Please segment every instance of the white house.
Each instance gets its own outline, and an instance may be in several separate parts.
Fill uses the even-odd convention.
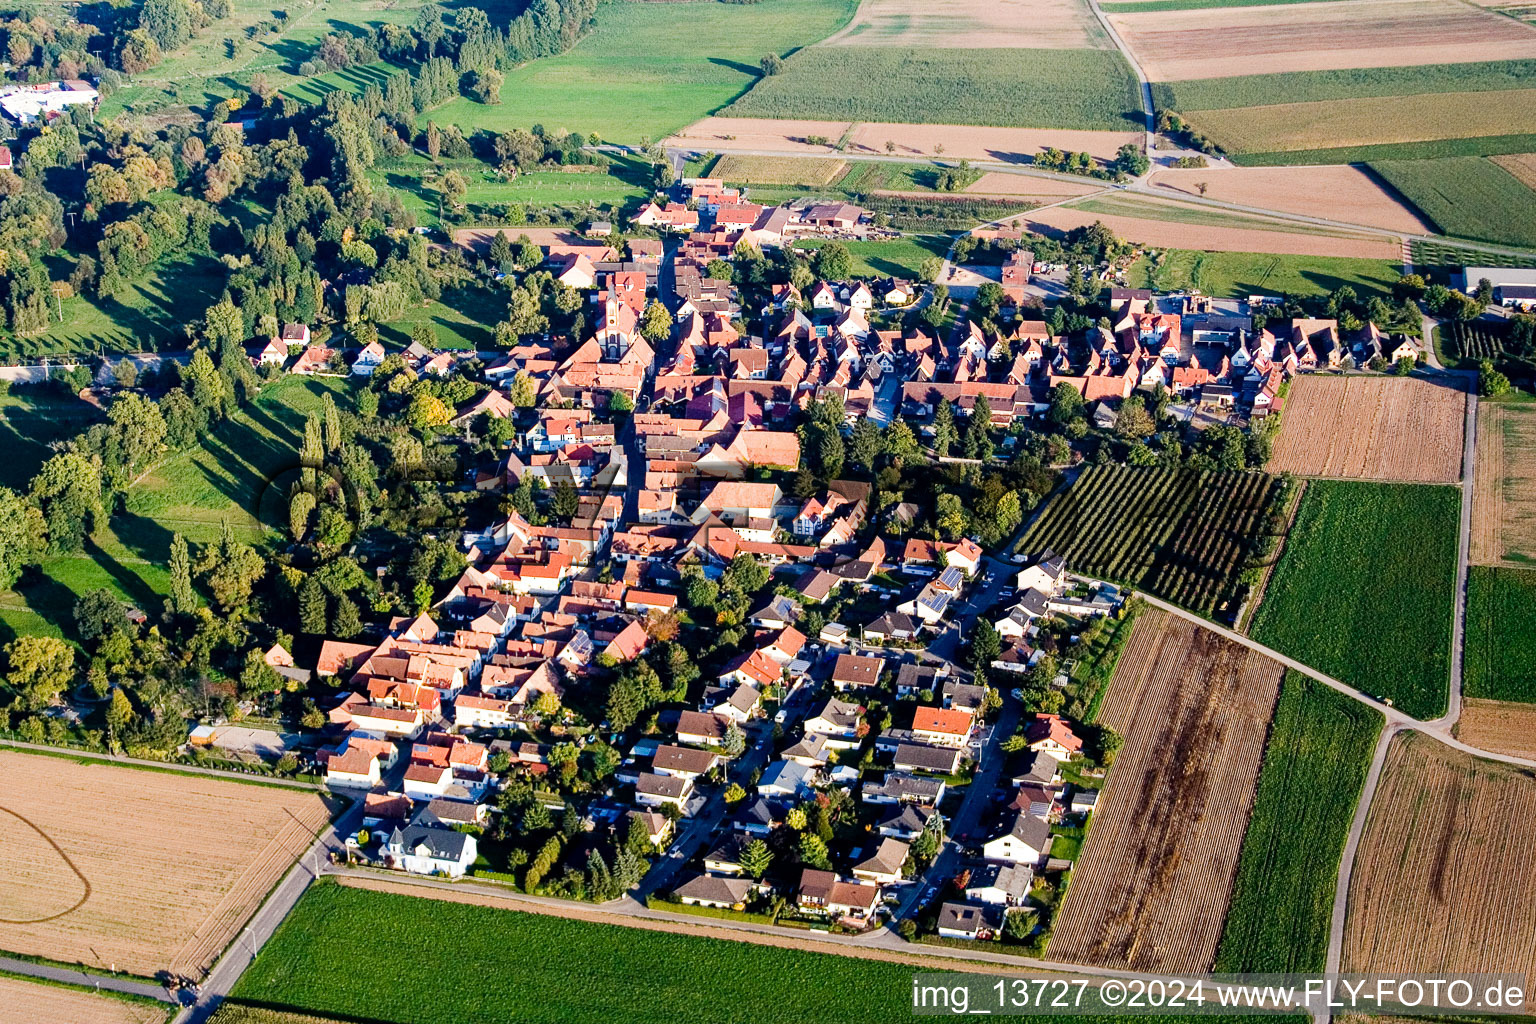
[[[352,365],[351,370],[352,374],[360,376],[371,376],[386,357],[384,348],[379,342],[373,341],[363,348]]]
[[[402,789],[405,794],[415,800],[427,800],[444,795],[454,783],[452,769],[444,765],[411,764],[406,770]]]
[[[396,867],[411,873],[426,875],[445,875],[451,877],[462,877],[477,857],[477,843],[475,837],[466,833],[440,827],[436,818],[429,814],[420,814],[412,824],[393,830],[385,846],[385,851]]]
[[[460,695],[454,703],[455,725],[461,729],[484,728],[505,728],[512,725],[515,717],[511,701],[476,695]]]
[[[1018,590],[1025,591],[1033,588],[1051,595],[1058,593],[1066,575],[1065,559],[1047,550],[1034,561],[1016,574],[1016,586]]]
[[[330,755],[326,763],[326,784],[332,788],[371,789],[379,784],[381,776],[378,758],[370,752],[359,748],[350,748],[342,752]]]
[[[988,839],[982,846],[982,855],[985,860],[1014,864],[1032,865],[1040,860],[1050,842],[1049,826],[1046,820],[1018,811],[1005,830]]]
[[[692,779],[646,772],[640,775],[636,784],[636,802],[645,807],[661,807],[669,804],[685,812],[687,803],[693,794],[694,788]]]
[[[754,889],[754,883],[749,879],[703,874],[688,880],[674,889],[674,893],[684,904],[725,909],[741,909]]]
[[[856,704],[832,698],[814,715],[805,721],[804,728],[807,735],[817,735],[823,737],[827,746],[834,749],[850,749],[858,745],[861,707]]]
[[[862,881],[884,884],[899,882],[902,878],[902,868],[906,861],[909,850],[908,844],[893,838],[883,838],[872,855],[855,865],[852,870],[853,877]]]
[[[965,892],[966,899],[974,901],[1009,906],[1021,906],[1027,901],[1034,874],[1032,868],[1024,865],[991,863],[972,868]]]
[[[759,795],[793,800],[809,794],[814,770],[798,762],[780,760],[772,763],[763,773],[759,780],[757,788]]]

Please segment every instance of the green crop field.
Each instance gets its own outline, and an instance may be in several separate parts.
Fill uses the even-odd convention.
[[[910,49],[879,47],[812,47],[794,54],[778,75],[761,79],[753,89],[724,112],[731,116],[1122,130],[1142,124],[1136,81],[1122,55],[1112,50],[984,49]]]
[[[1373,294],[1389,295],[1392,284],[1400,275],[1396,266],[1388,261],[1356,258],[1282,255],[1259,253],[1215,252],[1168,250],[1155,260],[1144,256],[1130,267],[1126,279],[1129,287],[1169,292],[1197,289],[1208,295],[1223,297],[1244,297],[1255,294],[1282,294],[1299,297],[1325,296],[1342,286],[1352,286],[1363,299]]]
[[[1437,160],[1443,158],[1489,156],[1532,152],[1536,147],[1536,134],[1510,135],[1439,139],[1429,141],[1346,146],[1329,148],[1231,154],[1232,162],[1242,166],[1282,166],[1316,164],[1367,163],[1389,160]]]
[[[17,337],[8,334],[0,339],[0,358],[25,359],[41,356],[133,352],[185,345],[184,324],[200,317],[206,307],[216,301],[225,284],[225,269],[211,258],[195,257],[188,259],[165,259],[110,300],[81,295],[64,300],[58,307],[62,315],[40,334]],[[54,276],[67,277],[67,271]]]
[[[1087,468],[1072,486],[1055,498],[1028,530],[1019,544],[1020,552],[1054,551],[1064,556],[1072,570],[1141,587],[1204,614],[1232,611],[1241,586],[1237,579],[1262,535],[1272,531],[1271,515],[1278,490],[1276,478],[1262,474],[1104,466]]]
[[[912,1014],[914,966],[664,931],[646,930],[346,887],[326,880],[311,887],[233,989],[233,1002],[359,1021],[389,1021],[393,1024],[507,1024],[651,1024],[764,1024],[793,1021],[803,1024],[885,1024]],[[1234,1024],[1236,1017],[1169,1018],[1169,1024]],[[1080,1024],[1118,1024],[1130,1018],[1083,1016]],[[1054,1018],[1009,1015],[1008,1019],[1038,1024]]]
[[[1288,671],[1277,703],[1222,938],[1213,973],[1273,973],[1323,971],[1340,858],[1384,717],[1377,711],[1300,673]]]
[[[610,142],[636,143],[645,135],[655,141],[732,102],[760,78],[759,61],[767,53],[786,54],[826,37],[850,20],[856,0],[775,0],[761,4],[608,2],[600,5],[594,30],[568,53],[528,63],[507,73],[499,104],[483,105],[462,97],[423,116],[422,120],[499,131],[542,124],[547,128],[595,132]]]
[[[1310,482],[1251,630],[1252,637],[1373,696],[1391,699],[1400,710],[1420,718],[1433,718],[1446,710],[1461,491],[1456,487],[1321,480]]]
[[[942,234],[923,234],[887,240],[842,242],[853,257],[853,276],[869,278],[893,276],[913,280],[917,278],[920,266],[926,260],[933,257],[944,258],[952,237]],[[797,244],[802,248],[818,248],[826,243],[821,240],[806,240]]]
[[[1514,60],[1478,63],[1308,71],[1157,83],[1153,84],[1155,106],[1184,113],[1201,110],[1364,97],[1406,96],[1453,91],[1487,91],[1536,88],[1536,60]]]
[[[1469,571],[1465,636],[1464,687],[1466,696],[1507,701],[1536,702],[1536,570],[1471,565]]]
[[[1477,156],[1427,161],[1384,161],[1371,164],[1374,169],[1440,228],[1443,234],[1517,246],[1536,246],[1536,193],[1499,165]]]
[[[350,383],[332,378],[288,377],[264,388],[256,400],[219,426],[197,449],[170,454],[130,487],[123,507],[81,553],[46,558],[37,572],[28,574],[14,591],[0,592],[0,643],[11,633],[42,633],[59,635],[73,624],[73,606],[77,597],[103,586],[143,609],[156,610],[170,583],[166,565],[172,533],[181,532],[194,546],[217,538],[226,517],[240,538],[252,542],[263,540],[267,531],[258,515],[271,480],[284,486],[283,473],[297,463],[297,450],[305,416],[321,409],[321,395],[330,390],[345,409]]]

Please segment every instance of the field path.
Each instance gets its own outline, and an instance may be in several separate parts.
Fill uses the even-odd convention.
[[[1155,118],[1155,108],[1150,81],[1134,53],[1122,38],[1101,9],[1098,0],[1087,0],[1089,8],[1137,77],[1145,121],[1145,134],[1144,151],[1149,159],[1149,174],[1155,167],[1152,157],[1154,152],[1156,123]]]
[[[170,1003],[176,1002],[175,998],[165,987],[146,981],[138,981],[125,977],[93,973],[8,957],[0,956],[0,969],[11,974],[22,975],[46,981],[111,991],[154,999]]]

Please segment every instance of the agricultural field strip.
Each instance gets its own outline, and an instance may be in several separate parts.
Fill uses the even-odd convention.
[[[1125,738],[1050,940],[1049,953],[1072,962],[1125,963],[1138,969],[1182,974],[1207,972],[1215,956],[1238,864],[1274,704],[1284,672],[1280,663],[1176,616],[1150,611],[1139,616],[1105,699],[1104,721]]]

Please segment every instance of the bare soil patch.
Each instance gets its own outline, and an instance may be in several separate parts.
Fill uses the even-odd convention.
[[[1493,156],[1489,158],[1514,176],[1529,188],[1536,190],[1536,154],[1527,153]]]
[[[847,133],[846,157],[872,156],[933,157],[939,145],[945,160],[963,159],[1025,164],[1046,148],[1088,152],[1099,159],[1111,160],[1122,144],[1140,139],[1136,132],[1064,130],[877,122],[845,122],[725,117],[706,117],[666,140],[666,144],[722,153],[753,151],[792,154],[836,153],[834,145]],[[804,141],[809,137],[827,138],[828,145],[813,145]],[[888,141],[895,144],[894,152],[885,148]]]
[[[1433,228],[1365,171],[1350,165],[1331,166],[1200,168],[1156,170],[1149,183],[1171,192],[1200,197],[1199,185],[1205,185],[1204,198],[1397,231],[1432,234]]]
[[[694,147],[722,152],[758,150],[791,153],[835,153],[834,145],[851,127],[850,122],[742,118],[736,117],[707,117],[682,130],[666,141],[666,145]],[[811,137],[826,138],[827,144],[806,142]]]
[[[1331,2],[1111,14],[1110,19],[1153,81],[1167,81],[1315,70],[1475,62],[1536,57],[1536,32],[1512,19],[1451,0],[1354,0],[1348,3]]]
[[[1462,713],[1457,726],[1457,737],[1465,743],[1485,750],[1527,758],[1536,758],[1536,704],[1469,698],[1463,700]]]
[[[328,818],[327,806],[314,792],[135,769],[104,763],[0,751],[0,774],[6,781],[0,804],[8,812],[5,833],[18,833],[10,816],[24,817],[48,842],[50,856],[33,865],[10,860],[11,874],[0,888],[0,945],[13,952],[149,975],[165,969],[192,976],[208,967]],[[79,901],[82,885],[89,887],[85,900]]]
[[[986,172],[964,192],[969,195],[1023,197],[1054,200],[1083,195],[1102,190],[1103,186],[1095,182],[1079,182],[1056,178],[999,172]]]
[[[1536,972],[1536,783],[1530,770],[1476,758],[1413,732],[1403,732],[1393,739],[1360,843],[1350,884],[1341,967],[1344,972],[1366,971],[1388,974],[1451,972]]]
[[[1298,377],[1291,385],[1269,472],[1323,477],[1454,484],[1461,477],[1467,395],[1463,390],[1425,379],[1370,375],[1339,377],[1311,374]]]
[[[1108,38],[1083,0],[864,0],[848,26],[817,45],[943,48],[1052,48],[1071,49],[1108,47]]]
[[[41,1024],[48,1021],[57,1024],[160,1024],[169,1016],[169,1007],[161,1008],[144,1003],[132,1002],[90,992],[0,976],[0,1024]]]
[[[1049,957],[1069,962],[1173,973],[1203,973],[1211,968],[1222,931],[1273,709],[1283,673],[1283,666],[1192,622],[1158,611],[1147,611],[1138,620],[1104,701],[1103,722],[1126,738],[1101,799],[1047,951]]]
[[[1181,222],[1169,220],[1099,213],[1067,207],[1057,207],[1021,219],[1019,223],[1028,230],[1052,236],[1061,236],[1073,229],[1101,222],[1118,236],[1147,246],[1231,252],[1246,252],[1393,259],[1401,257],[1401,244],[1385,238],[1347,237],[1288,231],[1277,222],[1274,230]]]

